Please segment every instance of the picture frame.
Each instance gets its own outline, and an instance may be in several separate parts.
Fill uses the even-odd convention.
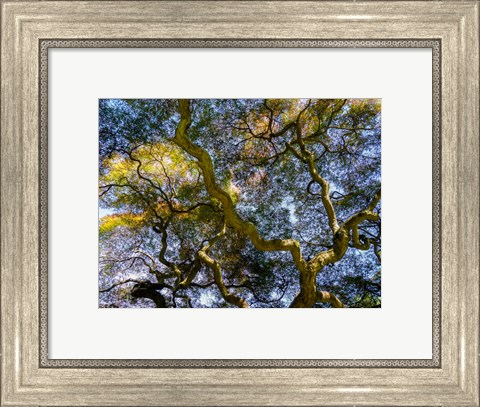
[[[170,1],[74,1],[2,1],[1,124],[1,273],[1,405],[37,406],[42,405],[136,405],[412,405],[479,406],[479,154],[479,1],[368,1],[362,2],[286,1],[282,2]],[[46,353],[47,339],[46,275],[48,254],[45,238],[49,228],[44,212],[48,178],[42,172],[47,157],[41,135],[48,131],[48,116],[44,108],[47,99],[45,49],[50,46],[69,47],[143,47],[147,46],[194,47],[243,47],[246,42],[255,47],[432,47],[437,47],[439,95],[438,117],[433,116],[433,126],[442,134],[439,150],[441,204],[437,214],[441,232],[439,236],[439,271],[438,324],[433,330],[438,341],[434,357],[426,362],[376,361],[336,361],[311,363],[288,361],[255,363],[214,361],[210,364],[193,360],[163,364],[139,360],[104,363],[93,360],[49,360]]]

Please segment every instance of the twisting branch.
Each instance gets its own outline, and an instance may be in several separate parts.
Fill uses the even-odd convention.
[[[347,308],[347,306],[343,304],[341,300],[333,294],[329,292],[323,291],[317,291],[317,297],[316,301],[319,302],[325,303],[329,303],[335,308]]]
[[[330,198],[330,188],[329,184],[325,179],[321,177],[317,170],[315,163],[315,157],[313,153],[307,150],[302,135],[301,126],[299,120],[300,116],[299,114],[296,127],[296,141],[300,148],[301,153],[297,152],[294,147],[287,143],[287,146],[297,158],[301,157],[301,161],[307,164],[309,172],[313,180],[321,186],[321,198],[329,220],[329,225],[334,235],[339,228],[339,227],[334,208]]]
[[[122,151],[129,156],[130,160],[135,162],[137,164],[136,169],[137,176],[141,179],[145,181],[155,190],[159,191],[160,194],[164,200],[168,203],[169,201],[168,195],[166,194],[160,186],[155,184],[151,179],[145,176],[141,173],[142,161],[139,159],[134,157],[133,154],[134,150],[139,148],[141,146],[137,146],[137,147],[133,149],[130,151]]]
[[[317,272],[322,269],[325,265],[334,263],[340,260],[344,255],[348,247],[350,239],[350,234],[353,228],[363,221],[366,220],[370,220],[375,221],[379,219],[379,214],[366,209],[358,212],[345,221],[341,227],[337,231],[334,236],[333,243],[334,243],[333,248],[319,253],[315,257],[310,260],[309,265],[313,271]]]
[[[376,213],[369,209],[376,206],[380,199],[380,192],[377,192],[371,203],[367,207],[367,209],[358,212],[345,221],[338,229],[334,235],[333,240],[333,248],[320,252],[308,262],[308,272],[300,276],[300,291],[295,298],[291,306],[298,307],[312,306],[316,298],[316,292],[315,279],[317,274],[325,265],[337,262],[343,258],[348,248],[351,236],[352,229],[365,220],[377,221],[381,217]]]
[[[229,292],[223,280],[221,269],[219,263],[208,255],[208,252],[212,245],[221,237],[225,234],[226,230],[226,223],[225,222],[222,230],[213,238],[209,240],[207,244],[198,252],[198,258],[207,266],[213,271],[213,274],[215,283],[219,289],[220,293],[224,300],[233,305],[237,306],[241,308],[248,308],[249,306],[246,300]]]
[[[201,263],[199,259],[195,257],[195,259],[189,270],[187,275],[184,279],[179,282],[177,286],[177,290],[179,290],[187,287],[192,284],[193,281],[197,275],[201,268]]]
[[[155,267],[155,261],[153,257],[149,254],[142,250],[138,248],[136,248],[132,251],[135,253],[138,253],[148,258],[151,262],[150,266],[142,257],[139,257],[149,269],[150,270]]]
[[[129,188],[133,190],[137,195],[147,206],[151,211],[154,216],[158,218],[159,216],[158,212],[149,200],[145,198],[144,194],[140,191],[136,187],[129,183],[128,179],[125,177],[121,177],[121,181],[125,180],[127,182],[124,184],[111,184],[100,186],[101,189],[106,188],[108,189],[98,196],[101,197],[113,187],[118,188]]]
[[[307,160],[309,171],[312,177],[321,187],[321,199],[327,213],[330,228],[335,235],[339,227],[334,208],[330,198],[330,187],[328,182],[323,178],[319,174],[316,167],[314,162],[314,158],[313,154],[309,154]]]
[[[187,131],[191,123],[191,118],[190,105],[188,100],[179,100],[179,110],[181,118],[176,130],[173,140],[178,146],[184,149],[187,153],[196,158],[203,173],[205,186],[207,191],[212,197],[217,199],[221,202],[227,223],[232,227],[248,236],[257,249],[263,251],[289,251],[298,269],[301,271],[306,269],[306,263],[302,256],[299,242],[294,239],[277,239],[269,240],[262,237],[253,223],[243,220],[237,213],[231,196],[219,186],[215,178],[212,160],[206,150],[195,144],[188,138]]]
[[[367,208],[367,210],[372,211],[374,210],[381,198],[381,189],[380,189],[375,193],[374,197],[371,202]]]
[[[118,286],[133,282],[136,283],[141,283],[142,281],[134,279],[128,279],[114,284],[107,288],[99,290],[100,293],[103,293],[111,291],[114,288]]]
[[[358,230],[358,225],[354,225],[352,229],[352,238],[354,247],[360,250],[368,250],[370,247],[370,241],[368,238],[361,242]]]
[[[171,218],[169,218],[165,221],[160,217],[158,222],[153,226],[153,230],[157,233],[161,234],[161,248],[158,257],[160,262],[172,270],[176,276],[178,281],[181,279],[181,272],[177,265],[173,263],[166,259],[165,255],[168,247],[167,242],[168,235],[167,233],[167,229],[170,222]]]

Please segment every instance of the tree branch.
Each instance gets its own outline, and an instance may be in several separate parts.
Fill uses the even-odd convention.
[[[321,186],[321,198],[329,220],[329,225],[334,235],[339,228],[339,227],[334,208],[330,198],[330,189],[329,184],[325,179],[321,177],[317,170],[315,163],[315,158],[313,153],[307,150],[304,141],[303,142],[301,127],[299,121],[297,121],[296,132],[296,140],[300,148],[301,154],[297,154],[296,150],[287,142],[287,146],[297,158],[301,155],[303,161],[308,165],[308,169],[313,180]],[[298,118],[300,118],[300,114]]]
[[[132,297],[137,298],[146,298],[152,300],[155,304],[157,308],[166,308],[166,303],[165,299],[162,294],[157,291],[159,289],[164,288],[163,285],[151,283],[150,281],[144,281],[137,284],[132,288],[131,293]]]
[[[319,302],[325,303],[329,303],[335,308],[348,308],[343,304],[340,299],[333,294],[325,291],[317,291],[317,297],[316,301]]]
[[[167,241],[168,234],[167,233],[167,229],[169,222],[169,218],[165,221],[160,217],[160,222],[156,223],[153,227],[154,232],[161,234],[161,248],[158,257],[160,262],[172,270],[176,276],[179,282],[181,278],[181,272],[177,265],[173,263],[166,259],[165,254],[168,246]]]
[[[207,151],[192,142],[187,135],[187,131],[191,123],[190,102],[184,99],[178,102],[181,118],[176,130],[173,140],[177,145],[184,149],[187,153],[196,158],[203,173],[205,186],[207,191],[212,197],[217,199],[222,203],[223,209],[227,223],[232,227],[248,236],[257,249],[263,251],[289,251],[299,271],[306,270],[306,263],[302,256],[299,242],[294,239],[278,239],[268,240],[263,238],[259,233],[255,225],[242,219],[235,210],[234,204],[230,195],[217,184],[214,172],[212,160]]]
[[[141,283],[141,281],[140,280],[132,279],[128,279],[114,284],[107,288],[99,290],[100,293],[102,293],[110,291],[114,288],[120,285],[126,284],[132,282],[137,283]]]
[[[225,234],[226,230],[226,223],[225,222],[222,230],[203,247],[198,253],[198,258],[207,266],[213,271],[214,279],[215,283],[219,289],[220,293],[224,300],[233,305],[237,306],[241,308],[248,308],[249,306],[246,300],[229,292],[223,280],[221,269],[219,263],[208,255],[208,251],[214,243],[216,241]]]

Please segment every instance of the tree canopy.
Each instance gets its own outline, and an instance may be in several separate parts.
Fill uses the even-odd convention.
[[[105,307],[379,307],[381,303],[381,144],[380,99],[197,99],[193,100],[153,99],[131,100],[105,99],[99,101],[99,249],[99,305]]]

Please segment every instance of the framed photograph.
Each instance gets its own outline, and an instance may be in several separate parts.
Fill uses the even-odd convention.
[[[480,406],[479,365],[479,1],[251,2],[205,1],[75,1],[3,1],[1,56],[1,406],[47,406],[288,405]]]

